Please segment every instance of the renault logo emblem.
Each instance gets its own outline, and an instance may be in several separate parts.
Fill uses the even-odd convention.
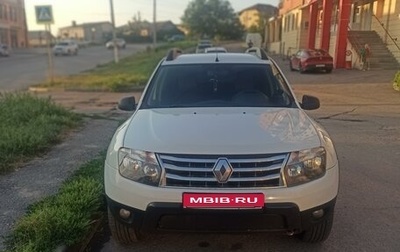
[[[219,183],[224,183],[228,182],[228,181],[231,176],[233,172],[233,169],[231,165],[228,160],[229,159],[223,158],[219,158],[215,164],[213,168],[213,171],[214,175]]]

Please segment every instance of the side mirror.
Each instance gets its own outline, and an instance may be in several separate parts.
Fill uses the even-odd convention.
[[[131,96],[132,97],[128,97],[122,98],[118,104],[118,109],[125,111],[134,111],[136,108],[136,104],[135,97]]]
[[[314,110],[319,108],[320,107],[320,103],[319,99],[313,96],[305,95],[302,98],[301,107],[302,109],[307,110]]]

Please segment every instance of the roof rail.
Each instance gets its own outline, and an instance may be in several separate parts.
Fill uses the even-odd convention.
[[[175,60],[178,56],[182,54],[184,52],[180,49],[178,48],[174,48],[170,50],[167,55],[166,60],[166,61],[170,61]]]
[[[245,52],[245,53],[250,54],[256,56],[261,59],[264,60],[268,60],[269,58],[267,54],[264,49],[257,47],[250,47],[252,48],[248,48]]]

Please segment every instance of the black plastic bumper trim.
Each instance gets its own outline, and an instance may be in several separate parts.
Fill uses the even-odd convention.
[[[116,202],[107,197],[108,205],[114,217],[121,222],[134,227],[144,233],[149,233],[166,231],[191,232],[247,232],[252,231],[256,232],[271,231],[291,231],[298,233],[308,229],[310,226],[323,220],[328,213],[334,209],[336,198],[327,203],[302,212],[300,212],[298,206],[292,203],[274,203],[266,204],[263,209],[230,210],[210,209],[184,209],[181,203],[173,203],[155,202],[148,205],[146,211],[139,210]],[[122,219],[118,214],[121,208],[128,210],[132,212],[130,218],[126,219]],[[312,212],[323,209],[325,213],[323,217],[317,219],[313,216]]]

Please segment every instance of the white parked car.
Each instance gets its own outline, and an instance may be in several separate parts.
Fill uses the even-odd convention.
[[[8,46],[4,44],[0,44],[0,57],[9,57],[10,55],[9,47]]]
[[[222,53],[216,58],[216,54],[189,54],[171,53],[161,61],[147,85],[137,105],[134,97],[125,97],[118,105],[121,110],[133,111],[132,116],[119,127],[111,141],[107,152],[104,170],[105,189],[109,212],[109,223],[113,237],[119,242],[127,244],[140,240],[146,234],[161,231],[233,232],[238,231],[281,231],[297,236],[306,242],[322,242],[329,236],[333,222],[334,209],[339,186],[339,166],[332,139],[322,126],[309,117],[305,111],[319,108],[319,100],[315,97],[304,95],[301,102],[297,101],[289,83],[276,63],[270,59],[261,59],[248,54]]]
[[[114,46],[115,44],[118,48],[122,48],[122,49],[126,48],[126,41],[124,39],[116,38],[115,40],[111,40],[106,43],[106,47],[107,49],[111,49],[115,47]]]
[[[253,47],[246,49],[245,53],[253,55],[259,58],[266,59],[268,59],[268,57],[264,49],[257,47]]]
[[[210,47],[205,49],[205,53],[227,53],[227,50],[223,47]]]
[[[195,52],[198,53],[204,53],[207,48],[213,47],[213,45],[211,41],[209,40],[200,40],[196,48]]]
[[[60,41],[62,42],[58,42],[53,48],[53,53],[55,56],[62,55],[77,55],[79,50],[78,44],[74,41]]]

